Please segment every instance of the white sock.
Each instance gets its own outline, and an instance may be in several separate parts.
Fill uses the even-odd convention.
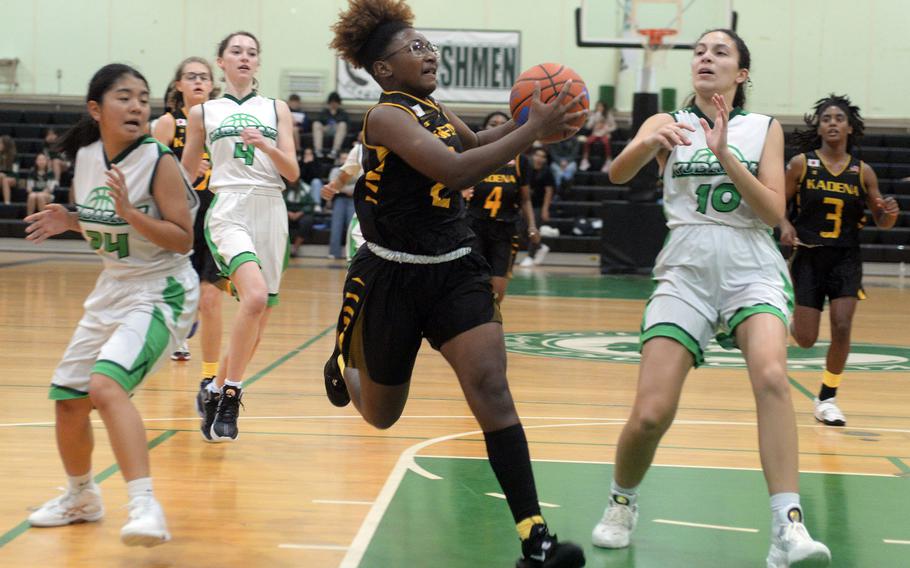
[[[153,497],[152,477],[143,477],[145,478],[140,478],[127,482],[128,495],[130,500],[132,500],[137,497],[141,497],[145,496],[149,497]]]
[[[242,388],[242,381],[235,381],[227,379],[228,380],[225,380],[224,386],[228,386],[238,388],[238,389]]]
[[[220,389],[217,385],[215,380],[213,380],[206,386],[206,390],[210,392],[218,394],[219,392],[220,394]]]
[[[92,473],[90,469],[86,474],[77,476],[68,476],[69,485],[69,489],[75,492],[81,491],[94,485]]]
[[[638,487],[632,488],[631,489],[620,487],[614,479],[611,483],[611,499],[620,504],[631,506],[637,505]]]
[[[770,504],[772,515],[772,534],[778,534],[780,527],[791,522],[803,522],[803,515],[800,503],[800,497],[798,493],[778,493],[770,496]]]

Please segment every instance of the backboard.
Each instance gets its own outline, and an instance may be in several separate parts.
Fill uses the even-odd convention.
[[[666,47],[674,49],[691,49],[698,38],[704,31],[716,28],[731,28],[733,21],[732,0],[581,0],[581,6],[577,11],[576,34],[577,46],[588,47],[642,48],[648,39],[637,33],[637,29],[655,29],[666,28],[678,30],[675,35],[665,37],[663,42]]]

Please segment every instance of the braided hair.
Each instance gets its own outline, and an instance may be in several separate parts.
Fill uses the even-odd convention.
[[[848,135],[847,144],[848,152],[864,134],[864,122],[858,106],[853,105],[847,95],[836,95],[832,93],[816,102],[812,113],[804,115],[804,121],[808,128],[794,131],[790,138],[798,153],[805,153],[820,148],[822,144],[822,139],[818,132],[819,122],[824,111],[832,106],[838,107],[846,114],[848,123],[852,128],[852,133]]]

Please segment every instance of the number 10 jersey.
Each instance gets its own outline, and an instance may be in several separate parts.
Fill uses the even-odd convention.
[[[704,117],[713,128],[712,120],[705,117],[697,107],[693,106],[671,113],[677,122],[688,124],[695,128],[694,132],[684,131],[691,142],[689,146],[677,145],[670,154],[663,174],[664,212],[669,228],[685,225],[702,224],[718,224],[740,228],[769,228],[755,213],[743,199],[715,155],[707,146],[705,132],[698,120]],[[737,107],[730,112],[727,137],[729,150],[752,174],[757,176],[759,164],[772,118],[767,115],[748,113]]]

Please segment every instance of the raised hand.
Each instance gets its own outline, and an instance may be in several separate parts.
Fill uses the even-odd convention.
[[[106,172],[108,189],[110,189],[109,194],[113,200],[115,213],[122,219],[128,219],[128,216],[136,209],[129,200],[129,193],[124,174],[120,168],[116,165],[111,165],[111,168]]]
[[[558,135],[574,129],[571,124],[587,114],[587,110],[567,112],[588,95],[584,92],[567,101],[572,83],[571,79],[565,82],[558,95],[548,103],[544,103],[540,98],[540,83],[535,81],[535,88],[531,104],[528,122],[536,128],[538,133],[536,137],[540,139]]]
[[[729,109],[723,96],[716,93],[711,97],[717,111],[713,128],[709,127],[708,123],[705,119],[701,118],[699,120],[705,132],[707,146],[711,149],[715,156],[727,151],[727,136],[729,117]]]
[[[675,146],[682,145],[686,146],[691,145],[691,142],[684,132],[687,131],[694,132],[695,128],[687,123],[675,122],[663,126],[644,140],[644,144],[653,149],[665,149],[671,152]]]
[[[26,239],[35,243],[41,243],[50,237],[64,232],[72,228],[71,214],[63,205],[50,203],[43,210],[28,216],[24,220],[29,224],[25,229],[26,235]]]

